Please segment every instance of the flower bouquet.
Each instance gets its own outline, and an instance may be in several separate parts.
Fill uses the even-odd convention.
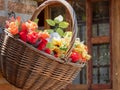
[[[69,25],[69,23],[65,21],[63,21],[63,17],[60,15],[57,17],[53,19],[55,20],[49,19],[46,20],[47,22],[52,28],[44,30],[38,30],[38,27],[36,21],[38,21],[36,18],[35,22],[28,20],[27,22],[21,23],[20,18],[21,17],[17,17],[17,19],[12,18],[11,20],[7,21],[6,22],[6,31],[7,31],[14,37],[16,37],[29,44],[41,51],[42,51],[54,56],[54,57],[59,58],[64,61],[65,60],[64,57],[69,46],[70,41],[72,37],[72,32],[70,31],[64,31]],[[75,41],[72,52],[71,53],[68,61],[70,62],[77,63],[86,62],[90,59],[90,55],[88,54],[88,50],[86,45],[82,42],[81,43],[79,38],[76,38]]]
[[[72,81],[77,75],[81,69],[90,58],[91,57],[88,53],[88,50],[86,45],[78,38],[76,38],[76,32],[72,31],[66,31],[67,27],[69,27],[69,23],[65,21],[63,17],[60,15],[56,17],[55,16],[54,20],[50,19],[46,19],[46,21],[50,27],[49,29],[43,30],[38,30],[37,19],[33,21],[29,20],[25,22],[21,22],[21,18],[17,17],[16,19],[12,18],[10,20],[6,21],[6,29],[4,30],[4,34],[2,35],[0,48],[1,50],[1,58],[0,62],[1,64],[1,70],[3,75],[10,83],[19,88],[26,90],[59,90],[67,85],[72,82]],[[68,10],[70,13],[71,18],[73,23],[73,28],[70,29],[76,30],[77,26],[76,19],[74,16],[72,8],[65,0],[47,0],[42,4],[38,7],[33,15],[32,20],[37,16],[39,12],[47,6],[53,3],[60,3],[64,5]]]

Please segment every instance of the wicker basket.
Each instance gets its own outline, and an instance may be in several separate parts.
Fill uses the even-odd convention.
[[[76,37],[77,29],[77,22],[74,11],[73,10],[71,6],[64,0],[47,0],[37,8],[31,19],[32,20],[34,20],[38,15],[45,7],[54,3],[60,3],[65,6],[67,10],[68,10],[71,17],[72,23],[72,29],[73,35],[70,43],[69,48],[65,57],[65,61],[58,59],[53,56],[38,50],[30,45],[20,40],[13,37],[7,32],[5,31],[1,38],[1,43],[0,47],[1,51],[0,53],[1,60],[0,58],[1,71],[3,75],[7,80],[9,82],[15,86],[24,90],[59,90],[63,88],[67,85],[72,82],[72,81],[80,71],[84,64],[82,63],[78,64],[67,62],[67,60],[69,56],[71,51]]]

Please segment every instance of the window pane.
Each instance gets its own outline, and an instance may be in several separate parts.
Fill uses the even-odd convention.
[[[85,2],[86,4],[86,0],[77,0],[75,1],[73,0],[71,4],[72,6],[75,11],[77,17],[78,25],[78,37],[79,37],[81,41],[86,41],[86,9],[85,4],[86,6]],[[87,80],[86,79],[86,67],[84,67],[80,72],[76,79],[73,81],[73,84],[86,84]]]
[[[86,84],[86,67],[84,67],[80,72],[73,82],[73,84]]]
[[[110,51],[109,44],[101,44],[99,45],[93,45],[92,49],[93,55],[92,54],[93,68],[93,83],[96,84],[106,84],[110,83],[110,77],[109,79],[110,75]]]
[[[98,36],[109,36],[110,25],[109,24],[109,1],[99,1],[101,2],[96,2],[92,3],[92,7],[93,11],[92,13],[93,19],[92,24],[93,22],[92,29],[92,35],[93,37]]]
[[[107,23],[96,23],[92,25],[92,33],[93,37],[100,36],[109,36],[109,32],[110,28],[109,22]]]
[[[78,25],[78,37],[79,37],[81,41],[86,41],[86,9],[85,4],[86,6],[85,2],[86,4],[86,0],[77,0],[75,1],[74,2],[73,0],[72,5],[75,11],[77,17]]]
[[[56,6],[50,7],[51,20],[52,19],[53,19],[58,16],[61,15],[65,18],[65,8],[60,5],[61,6]]]
[[[110,77],[109,73],[110,73],[109,67],[101,67],[100,70],[100,84],[105,84],[110,82]]]

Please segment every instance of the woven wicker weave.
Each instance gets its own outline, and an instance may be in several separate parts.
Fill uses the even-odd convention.
[[[1,51],[0,58],[1,56],[0,63],[1,67],[1,71],[4,77],[12,84],[17,87],[22,89],[23,90],[59,90],[67,85],[72,82],[73,78],[74,79],[81,69],[81,68],[83,65],[83,63],[79,64],[76,64],[68,62],[67,61],[68,58],[72,49],[76,37],[77,27],[77,23],[76,19],[75,14],[71,6],[64,0],[50,0],[46,1],[37,8],[31,19],[32,20],[34,20],[37,16],[45,7],[54,3],[60,3],[65,6],[67,10],[68,10],[72,21],[72,25],[73,35],[71,40],[70,45],[65,58],[66,62],[64,62],[64,61],[54,57],[55,56],[50,55],[38,50],[30,45],[18,39],[16,39],[9,34],[9,33],[5,31],[1,38],[1,43],[0,47]]]

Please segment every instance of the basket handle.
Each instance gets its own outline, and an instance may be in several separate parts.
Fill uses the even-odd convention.
[[[77,21],[75,13],[73,9],[69,3],[67,1],[63,0],[48,0],[44,2],[37,8],[36,9],[34,13],[31,18],[32,22],[36,17],[37,19],[37,17],[42,10],[47,6],[54,3],[60,3],[65,6],[67,10],[68,10],[71,17],[72,23],[72,30],[73,34],[71,39],[70,44],[67,51],[65,55],[65,58],[67,61],[71,53],[75,40],[75,39],[77,35],[78,27],[77,28],[78,24],[77,26]]]

